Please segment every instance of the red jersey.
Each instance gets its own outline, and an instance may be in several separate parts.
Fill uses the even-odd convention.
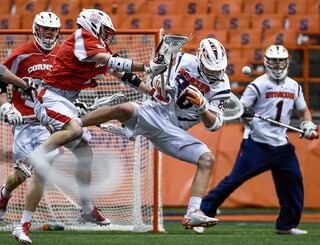
[[[103,46],[99,40],[97,39],[90,33],[84,29],[78,29],[64,42],[52,68],[43,79],[50,86],[65,90],[81,90],[89,87],[93,87],[97,86],[95,79],[102,79],[107,71],[108,67],[104,65],[91,61],[90,56],[100,53],[106,53],[108,52]]]
[[[22,45],[13,51],[9,57],[2,63],[13,73],[19,77],[29,77],[41,79],[51,69],[54,62],[56,56],[60,49],[57,45],[50,51],[45,54],[35,41],[33,42],[29,42]],[[33,103],[22,99],[20,92],[13,91],[12,103],[20,112],[23,116],[28,115],[34,115],[33,107]]]

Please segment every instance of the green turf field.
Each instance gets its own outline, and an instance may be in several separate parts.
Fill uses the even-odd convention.
[[[147,245],[170,244],[188,244],[192,245],[205,244],[221,244],[225,245],[238,244],[250,244],[254,245],[265,244],[275,245],[282,244],[302,244],[306,245],[313,244],[320,244],[320,223],[301,223],[299,226],[300,229],[307,230],[310,234],[297,236],[289,235],[276,235],[274,232],[274,222],[240,222],[220,221],[217,226],[207,229],[202,235],[197,234],[192,230],[186,230],[182,228],[181,221],[165,221],[164,226],[166,233],[139,233],[112,231],[96,231],[98,232],[87,231],[34,231],[30,233],[33,244],[49,245],[70,244],[117,244],[121,245],[132,244]],[[17,244],[19,243],[11,238],[11,232],[0,232],[0,244]],[[254,212],[265,213],[273,213],[277,211],[273,210],[254,210],[249,209],[245,210],[222,210],[223,213],[250,213]],[[175,209],[170,211],[176,212]]]
[[[222,244],[226,245],[235,244],[250,244],[254,245],[265,244],[275,245],[282,244],[320,244],[320,224],[316,223],[306,223],[300,224],[299,228],[308,230],[309,234],[297,236],[287,235],[278,235],[274,234],[274,223],[255,222],[249,223],[221,222],[213,228],[208,229],[201,235],[196,234],[191,230],[184,230],[179,222],[167,222],[165,225],[166,233],[157,234],[149,233],[137,233],[109,231],[90,232],[60,231],[35,231],[31,233],[31,238],[34,244],[48,245],[69,244],[117,244],[121,245],[132,244],[147,245],[155,244],[190,244],[194,245],[201,244]],[[19,244],[10,237],[11,232],[0,232],[0,244]]]

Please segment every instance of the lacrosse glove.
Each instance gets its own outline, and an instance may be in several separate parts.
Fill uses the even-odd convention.
[[[309,121],[302,121],[300,125],[300,129],[304,130],[302,131],[304,132],[299,134],[299,138],[303,138],[302,137],[312,140],[316,138],[318,138],[317,129],[319,128],[313,122]]]

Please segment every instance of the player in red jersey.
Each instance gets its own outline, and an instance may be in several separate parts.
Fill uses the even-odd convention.
[[[33,26],[33,33],[36,41],[25,43],[18,48],[8,57],[4,63],[13,73],[20,77],[32,77],[36,88],[40,89],[41,78],[50,71],[60,48],[56,43],[58,38],[61,25],[59,18],[54,13],[48,12],[42,12],[35,16]],[[11,192],[24,182],[26,178],[21,170],[17,169],[16,160],[29,154],[46,140],[47,140],[50,134],[46,127],[41,125],[37,119],[25,119],[22,125],[22,116],[34,115],[34,103],[24,99],[19,92],[13,91],[12,105],[8,102],[8,97],[6,93],[1,94],[1,108],[12,107],[11,114],[7,114],[8,122],[13,125],[14,141],[13,151],[15,163],[13,172],[9,174],[5,185],[1,187],[0,198],[0,219],[4,219],[6,214],[7,205],[11,196]],[[36,173],[31,185],[26,194],[25,207],[20,224],[12,233],[13,238],[23,243],[31,243],[29,235],[30,220],[43,194],[44,188],[44,179]],[[82,206],[89,213],[93,212],[99,219],[101,224],[110,224],[109,220],[103,218],[92,205],[91,199],[87,195],[83,198],[79,198],[83,201]],[[57,149],[47,155],[51,158],[50,163],[62,153]],[[78,172],[76,178],[82,178],[80,172]],[[9,120],[12,118],[18,118],[15,120]]]

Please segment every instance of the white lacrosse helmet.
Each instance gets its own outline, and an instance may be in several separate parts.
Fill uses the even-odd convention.
[[[217,40],[213,38],[206,38],[201,41],[199,47],[198,52],[199,72],[202,78],[209,84],[215,84],[220,82],[226,70],[227,64],[227,55],[224,46]]]
[[[40,46],[41,48],[45,50],[49,50],[53,49],[57,41],[59,34],[59,33],[61,26],[60,19],[54,13],[50,12],[41,12],[34,17],[33,24],[33,34],[37,42]]]
[[[281,45],[272,45],[266,49],[266,51],[264,59],[264,64],[266,69],[266,73],[277,82],[284,80],[286,77],[288,72],[289,60],[289,55],[287,49]]]
[[[83,9],[81,13],[79,15],[77,19],[77,24],[89,32],[95,37],[106,47],[110,45],[114,36],[115,30],[110,17],[107,14],[100,10],[94,9]]]

